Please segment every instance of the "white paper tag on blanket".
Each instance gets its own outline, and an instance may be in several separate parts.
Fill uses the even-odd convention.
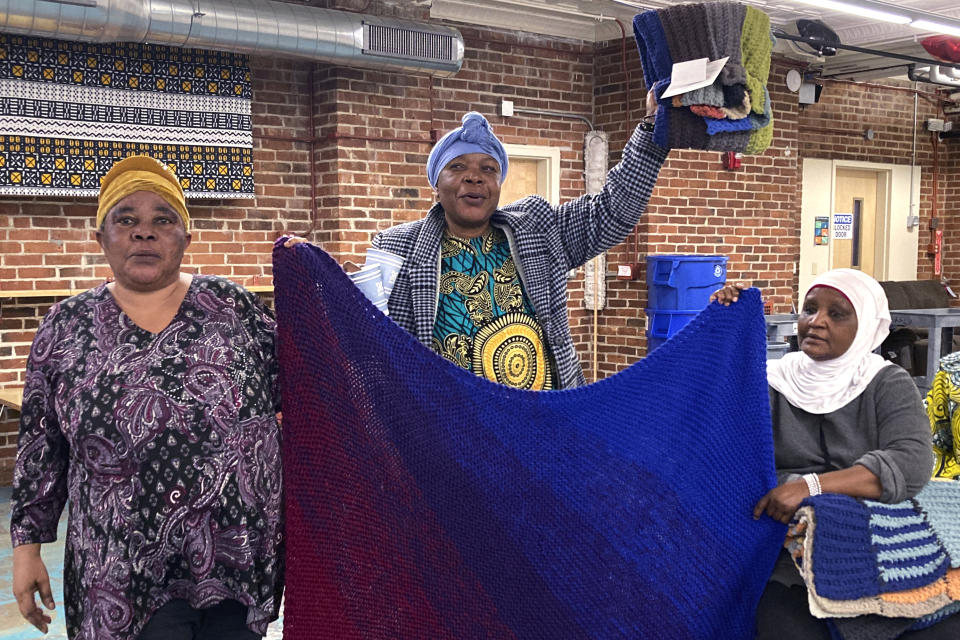
[[[708,58],[704,58],[676,63],[672,66],[671,82],[660,98],[666,98],[691,91],[712,84],[728,60],[728,56],[711,62]]]

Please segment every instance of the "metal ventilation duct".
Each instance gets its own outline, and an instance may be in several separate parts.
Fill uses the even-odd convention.
[[[464,48],[462,36],[456,29],[438,25],[311,7],[270,0],[75,0],[0,0],[0,32],[90,42],[140,42],[181,47],[300,58],[342,65],[422,72],[440,76],[457,74],[462,64]]]

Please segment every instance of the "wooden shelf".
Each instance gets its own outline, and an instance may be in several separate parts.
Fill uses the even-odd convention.
[[[16,411],[20,411],[22,404],[23,387],[9,387],[0,389],[0,407],[7,407]]]

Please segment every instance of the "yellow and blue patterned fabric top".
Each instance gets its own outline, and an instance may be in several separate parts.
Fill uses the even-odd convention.
[[[940,359],[939,367],[925,400],[926,407],[931,426],[933,445],[934,466],[933,477],[960,479],[960,352],[947,355]]]
[[[437,312],[432,341],[433,350],[450,361],[487,379],[517,388],[532,390],[552,389],[555,377],[542,330],[530,301],[524,290],[504,232],[492,226],[484,235],[470,239],[462,239],[445,233],[442,240],[441,269]]]

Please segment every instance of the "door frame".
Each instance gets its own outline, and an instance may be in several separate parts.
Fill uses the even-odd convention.
[[[840,190],[839,176],[841,172],[854,171],[868,174],[876,185],[872,198],[873,202],[873,219],[871,224],[872,236],[869,243],[873,254],[866,260],[862,251],[864,232],[862,209],[868,199],[853,197],[853,207],[851,212],[854,216],[854,226],[852,231],[851,262],[856,260],[860,266],[853,267],[862,270],[865,263],[870,263],[873,273],[869,274],[879,280],[886,279],[887,269],[886,256],[888,252],[887,241],[888,236],[887,227],[890,221],[890,210],[888,203],[890,192],[891,171],[859,168],[854,168],[847,166],[836,166],[834,171],[835,183],[833,213],[845,213],[836,202],[837,191]],[[837,258],[837,245],[832,238],[828,244],[829,252],[829,264],[832,268]],[[861,215],[858,219],[856,204],[859,200],[861,207]]]
[[[538,175],[538,183],[544,186],[546,193],[542,194],[544,198],[554,206],[559,205],[560,195],[561,151],[558,147],[535,145],[527,145],[503,143],[508,158],[523,158],[537,161]]]
[[[921,168],[908,165],[815,158],[806,158],[802,160],[801,177],[801,223],[800,254],[797,268],[798,280],[798,295],[802,295],[816,276],[829,269],[832,257],[833,238],[826,245],[814,246],[813,241],[815,216],[829,216],[831,222],[835,206],[836,176],[838,169],[859,169],[885,173],[885,211],[877,211],[877,220],[883,224],[883,246],[877,250],[876,273],[877,280],[915,280],[917,275],[919,236],[918,227],[908,227],[908,220],[919,211]],[[911,173],[913,186],[911,191]]]

